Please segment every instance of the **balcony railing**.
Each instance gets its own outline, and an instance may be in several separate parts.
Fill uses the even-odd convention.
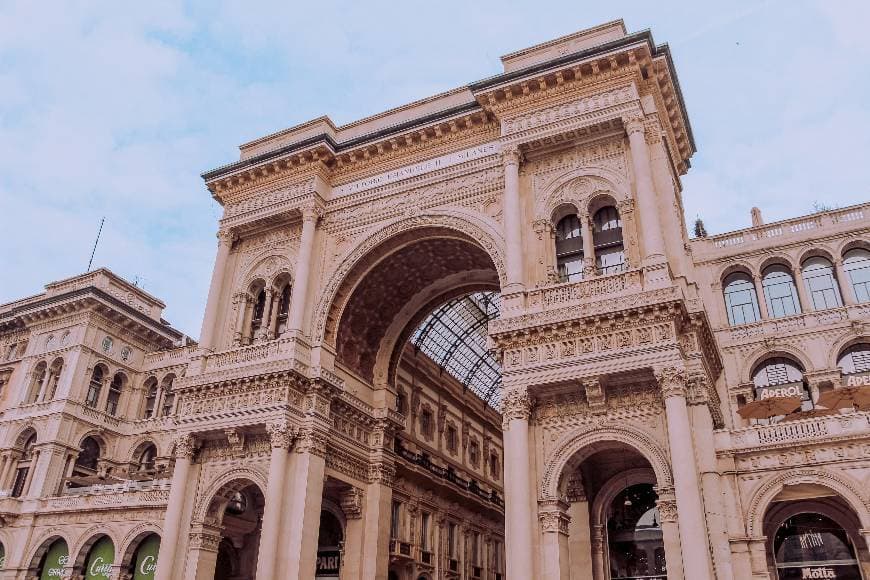
[[[692,246],[705,252],[713,252],[738,247],[749,246],[772,239],[793,236],[799,236],[805,232],[814,232],[825,229],[850,228],[862,222],[870,221],[870,204],[861,204],[839,209],[822,212],[811,215],[745,229],[705,238],[692,239]]]
[[[426,453],[415,453],[401,445],[400,441],[396,441],[395,450],[399,456],[408,461],[453,484],[464,491],[468,492],[503,509],[504,507],[504,501],[494,489],[489,492],[484,491],[474,479],[466,479],[459,477],[453,469],[449,467],[442,467],[432,463],[431,459]]]
[[[737,448],[753,448],[767,446],[776,446],[784,444],[796,444],[817,442],[821,437],[832,438],[865,434],[870,435],[870,413],[864,412],[850,412],[835,415],[798,420],[762,426],[755,426],[737,430],[732,433],[732,447]]]
[[[528,294],[529,311],[537,309],[545,310],[557,307],[570,306],[584,302],[593,301],[616,295],[642,290],[642,274],[640,270],[629,270],[619,273],[586,279],[572,283],[562,283],[530,290]]]
[[[716,331],[723,343],[733,342],[742,343],[754,337],[771,336],[781,336],[785,333],[799,331],[805,328],[810,328],[835,324],[852,319],[860,320],[865,318],[870,304],[853,305],[807,312],[779,318],[771,318],[748,324],[722,327]]]

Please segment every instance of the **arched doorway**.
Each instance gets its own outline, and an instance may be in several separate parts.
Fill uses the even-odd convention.
[[[132,580],[153,580],[156,572],[160,543],[160,537],[156,534],[152,533],[148,533],[137,543],[131,544],[136,547],[132,553],[128,552],[128,556],[125,560],[123,568]]]
[[[212,499],[206,516],[200,525],[203,535],[211,536],[210,541],[217,545],[217,552],[202,548],[195,550],[192,556],[196,561],[196,578],[213,578],[217,580],[255,580],[265,498],[259,486],[246,478],[229,482],[222,486]],[[213,574],[208,572],[213,566]]]
[[[778,580],[802,580],[808,578],[834,578],[838,580],[862,580],[855,548],[847,533],[842,526],[832,519],[819,513],[805,512],[787,518],[777,529],[773,542],[773,554]]]
[[[610,575],[611,580],[623,580],[639,578],[650,579],[661,579],[667,577],[667,570],[660,516],[656,504],[658,497],[651,484],[636,484],[625,488],[617,494],[608,509],[607,529]]]
[[[113,567],[115,560],[115,549],[114,544],[108,536],[102,536],[94,538],[83,547],[76,563],[79,573],[86,580],[108,580],[111,576]]]
[[[344,543],[344,530],[341,522],[337,516],[328,510],[321,511],[318,541],[318,550],[316,572],[316,579],[334,579],[339,578],[341,567],[341,560]]]
[[[66,541],[60,537],[56,539],[46,541],[37,553],[34,558],[35,565],[31,566],[31,573],[40,580],[53,580],[57,578],[62,578],[70,573],[70,562],[68,545]]]

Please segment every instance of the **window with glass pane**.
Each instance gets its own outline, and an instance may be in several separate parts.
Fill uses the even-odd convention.
[[[101,367],[96,367],[94,370],[91,378],[86,396],[85,404],[90,407],[96,407],[99,399],[104,374]]]
[[[429,513],[423,512],[421,520],[421,549],[424,551],[430,551],[429,532],[430,525],[430,521],[431,517]]]
[[[725,280],[724,295],[729,322],[731,326],[755,322],[761,318],[754,285],[750,277],[744,273],[736,273],[731,275]]]
[[[870,301],[870,252],[864,249],[855,249],[848,252],[844,255],[844,268],[847,273],[851,285],[857,301],[862,302]]]
[[[399,527],[400,513],[401,506],[400,502],[395,501],[392,502],[391,511],[390,536],[393,540],[398,538]]]
[[[777,531],[774,539],[773,548],[778,577],[782,580],[802,580],[806,578],[831,578],[860,580],[861,574],[852,544],[844,528],[828,517],[817,513],[801,513],[787,519]]]
[[[612,206],[607,206],[597,211],[593,218],[593,243],[595,250],[596,266],[601,274],[610,274],[625,271],[625,257],[623,241],[621,218],[616,208]]]
[[[860,373],[866,373],[870,372],[870,344],[857,344],[847,349],[840,357],[838,361],[838,366],[840,367],[842,374],[846,375]]]
[[[567,281],[571,282],[581,280],[583,276],[583,245],[581,236],[580,223],[577,215],[571,214],[561,219],[556,226],[555,241],[558,273],[561,281]]]
[[[821,257],[812,257],[803,262],[802,273],[808,293],[814,310],[822,310],[843,306],[833,267],[829,261]]]
[[[757,367],[753,375],[753,381],[755,386],[757,399],[762,399],[771,396],[800,396],[802,403],[801,410],[809,410],[813,408],[813,403],[803,377],[803,370],[792,360],[780,357],[775,357],[767,360]],[[779,394],[780,392],[789,394]]]
[[[773,265],[764,270],[762,281],[762,285],[770,317],[777,318],[796,314],[800,312],[799,300],[793,278],[788,268],[782,265]]]

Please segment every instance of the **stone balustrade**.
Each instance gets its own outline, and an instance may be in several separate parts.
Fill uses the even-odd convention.
[[[810,215],[744,229],[710,237],[693,239],[691,242],[693,254],[699,259],[708,259],[719,255],[743,253],[770,244],[769,240],[776,238],[776,244],[783,244],[790,241],[806,238],[817,238],[821,235],[832,234],[841,231],[870,226],[870,204],[859,204],[840,209],[831,210]]]
[[[191,356],[196,350],[198,346],[192,345],[172,349],[152,352],[145,355],[144,360],[144,366],[146,370],[172,365],[183,364],[189,362]]]
[[[734,344],[743,344],[748,340],[755,338],[774,337],[782,336],[787,333],[799,332],[805,329],[813,329],[818,327],[836,324],[852,320],[865,320],[870,314],[870,303],[803,313],[787,317],[766,319],[754,323],[735,326],[728,326],[718,329],[716,333],[721,345],[725,347]]]
[[[827,442],[840,437],[865,436],[870,435],[870,412],[848,412],[840,414],[778,423],[770,425],[757,425],[737,430],[731,433],[732,449],[739,450],[813,443],[817,443],[822,437]]]
[[[535,312],[579,304],[585,302],[600,300],[607,297],[616,296],[642,290],[642,272],[638,270],[629,270],[615,274],[595,277],[571,283],[560,283],[528,291],[526,312]]]

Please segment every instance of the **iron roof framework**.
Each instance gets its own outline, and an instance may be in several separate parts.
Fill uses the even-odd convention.
[[[487,347],[488,323],[499,316],[500,294],[496,292],[477,292],[449,301],[437,309],[424,320],[411,337],[411,343],[493,408],[498,410],[500,406],[501,367]]]

